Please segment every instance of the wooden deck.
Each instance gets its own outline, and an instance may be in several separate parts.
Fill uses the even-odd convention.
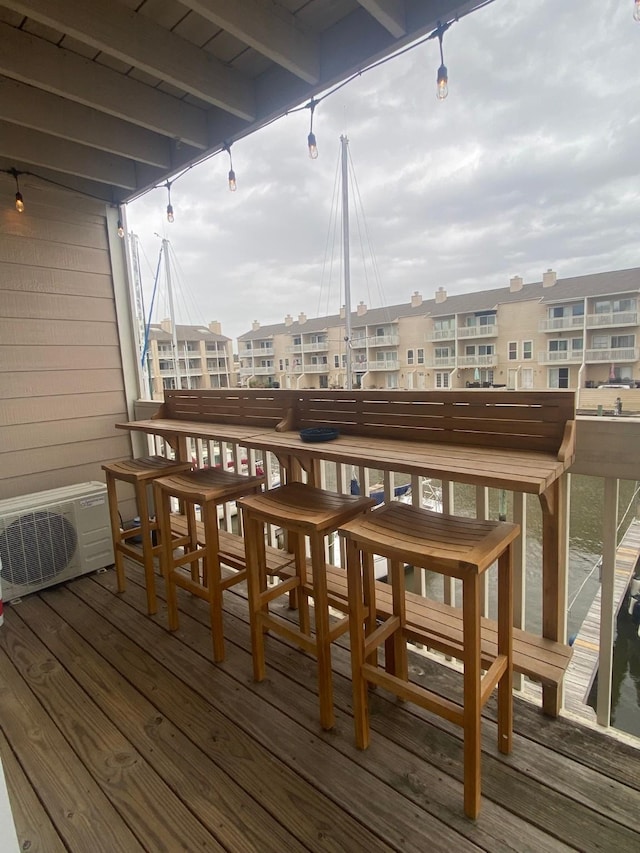
[[[0,630],[0,748],[21,847],[31,853],[133,853],[137,851],[256,851],[479,851],[635,851],[640,849],[640,752],[626,744],[563,719],[552,720],[527,703],[516,699],[514,753],[501,757],[495,746],[494,703],[488,703],[483,735],[483,806],[477,823],[465,819],[462,809],[462,755],[460,730],[420,710],[386,698],[381,690],[372,697],[372,745],[365,753],[354,749],[347,650],[337,644],[333,658],[338,725],[330,734],[319,730],[314,660],[275,637],[267,641],[268,679],[260,685],[252,683],[246,601],[241,590],[226,593],[226,662],[213,665],[206,603],[182,594],[180,631],[172,635],[165,629],[166,610],[149,619],[139,573],[132,570],[124,595],[115,594],[115,574],[109,570],[29,597],[5,610],[5,625]],[[455,698],[460,680],[448,670],[414,654],[413,672],[442,693]]]

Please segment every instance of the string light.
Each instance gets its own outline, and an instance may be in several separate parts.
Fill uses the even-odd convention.
[[[634,11],[633,16],[635,21],[640,22],[640,0],[635,0]]]
[[[166,185],[168,193],[168,202],[166,210],[167,218],[168,223],[174,223],[174,210],[171,201],[171,182],[167,181]]]
[[[448,74],[447,69],[444,63],[443,54],[443,36],[450,25],[448,24],[444,26],[439,22],[436,32],[439,42],[441,63],[437,73],[437,98],[440,100],[444,100],[448,94]]]
[[[314,112],[317,102],[316,100],[312,98],[308,105],[310,112],[310,131],[308,135],[308,145],[309,157],[312,159],[317,159],[318,155],[318,151],[316,137],[313,131],[313,118]]]
[[[15,168],[11,170],[16,182],[15,208],[18,213],[24,213],[25,207],[23,197],[20,191],[18,176],[20,174]]]
[[[117,224],[117,234],[120,239],[124,238],[125,231],[124,230],[123,224],[121,219],[118,219]]]
[[[229,160],[230,168],[228,175],[228,182],[230,192],[235,192],[237,190],[236,175],[233,167],[231,151],[231,147],[230,143],[226,143],[223,147],[227,152],[229,156]]]

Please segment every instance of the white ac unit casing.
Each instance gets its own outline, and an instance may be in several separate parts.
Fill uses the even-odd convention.
[[[99,482],[87,482],[40,492],[0,501],[0,575],[3,601],[9,601],[109,565],[114,562],[106,486]]]

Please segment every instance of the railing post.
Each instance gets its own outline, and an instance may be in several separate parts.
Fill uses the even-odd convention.
[[[602,726],[609,728],[611,713],[612,673],[615,613],[614,608],[614,589],[616,554],[616,544],[619,490],[619,480],[605,477],[604,486],[603,543],[601,589],[601,607],[598,676],[596,721]]]

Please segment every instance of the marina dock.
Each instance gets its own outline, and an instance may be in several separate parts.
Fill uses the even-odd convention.
[[[599,637],[601,613],[601,590],[599,589],[576,637],[573,644],[573,656],[565,677],[565,710],[582,721],[594,725],[596,721],[595,710],[585,703],[591,689],[598,667]],[[614,598],[617,614],[622,604],[640,552],[640,520],[634,518],[616,551]]]

